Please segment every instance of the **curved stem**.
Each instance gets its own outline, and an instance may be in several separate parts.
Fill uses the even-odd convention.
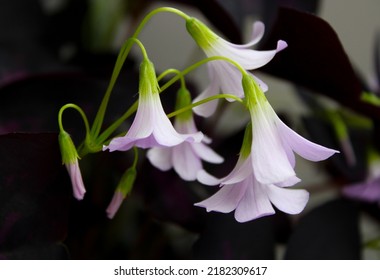
[[[175,69],[167,69],[167,70],[163,72],[163,73],[158,76],[157,80],[159,81],[163,79],[163,78],[169,74],[173,73],[177,74],[178,78],[179,77],[181,85],[181,87],[185,87],[186,85],[185,86],[185,81],[183,73],[179,70]]]
[[[70,103],[61,107],[61,108],[58,115],[58,123],[60,131],[65,131],[63,127],[62,119],[63,113],[65,110],[69,108],[74,109],[78,112],[79,112],[83,119],[86,131],[86,137],[88,137],[90,133],[90,128],[89,123],[87,117],[84,112],[79,106],[75,104]]]
[[[138,152],[138,148],[135,146],[133,146],[134,156],[134,160],[132,166],[132,168],[136,169],[137,164],[138,160],[138,156],[139,156]]]
[[[219,95],[212,96],[201,100],[197,102],[191,104],[173,112],[169,114],[167,114],[168,119],[169,118],[173,117],[193,108],[216,99],[222,99],[228,98],[233,99],[243,104],[244,103],[242,99],[234,95],[230,94],[217,94]]]
[[[173,13],[185,19],[186,20],[191,18],[181,11],[177,9],[168,7],[162,7],[152,11],[145,17],[137,28],[132,37],[125,42],[122,47],[117,58],[111,78],[105,94],[101,102],[101,104],[94,120],[93,125],[91,129],[91,134],[95,139],[99,134],[101,129],[109,99],[114,86],[124,63],[130,51],[135,40],[130,39],[136,39],[146,24],[152,17],[158,13],[163,12],[168,12]]]
[[[242,74],[243,76],[246,72],[246,70],[242,68],[242,66],[236,62],[228,58],[221,56],[212,56],[214,57],[209,57],[202,60],[190,66],[182,71],[182,76],[184,76],[198,68],[203,65],[209,62],[217,60],[222,60],[227,62],[235,66]],[[161,87],[161,92],[165,90],[177,81],[181,77],[177,76],[175,77],[174,77]]]

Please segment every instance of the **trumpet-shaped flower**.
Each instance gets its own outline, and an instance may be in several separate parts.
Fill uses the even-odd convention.
[[[326,159],[334,154],[339,152],[314,143],[302,137],[287,126],[282,122],[273,109],[266,98],[264,93],[249,74],[243,76],[243,86],[246,98],[246,104],[250,112],[252,127],[252,155],[251,157],[253,169],[255,170],[255,178],[262,184],[280,184],[292,179],[295,175],[294,167],[295,167],[295,153],[304,158],[311,161],[320,161]]]
[[[259,42],[264,33],[264,24],[261,22],[254,22],[253,29],[252,39],[249,43],[242,45],[234,44],[227,41],[217,35],[201,22],[194,18],[189,18],[186,23],[187,29],[196,42],[203,50],[208,57],[219,56],[225,57],[241,65],[245,70],[253,70],[263,66],[269,62],[276,54],[287,46],[286,42],[279,40],[276,49],[267,51],[260,51],[249,49],[252,46]],[[228,62],[221,60],[216,60],[208,63],[208,69],[211,82],[209,86],[193,101],[196,102],[203,99],[217,94],[220,92],[234,94],[241,98],[244,94],[241,84],[241,79],[242,75],[239,70]],[[218,101],[215,100],[194,108],[194,112],[202,116],[207,117],[214,113]],[[268,90],[266,84],[252,75],[260,85],[264,91]]]
[[[275,212],[272,204],[282,211],[289,214],[297,214],[301,212],[307,204],[309,197],[308,192],[304,190],[284,188],[295,184],[300,181],[296,176],[281,185],[269,184],[263,184],[257,180],[252,163],[250,151],[250,143],[251,128],[247,127],[241,152],[236,165],[229,175],[221,179],[216,178],[203,171],[198,172],[198,180],[207,185],[215,185],[220,184],[220,190],[210,197],[194,205],[204,207],[208,211],[215,211],[224,213],[228,213],[235,210],[235,219],[239,222],[246,222],[261,217],[274,214]]]
[[[63,165],[64,163],[69,174],[71,180],[73,192],[74,197],[79,200],[82,200],[86,191],[84,185],[78,161],[79,156],[78,155],[74,144],[69,134],[65,131],[61,131],[59,135],[59,143],[61,151]]]
[[[198,172],[203,169],[202,160],[212,163],[219,163],[223,162],[223,158],[206,145],[212,141],[208,138],[204,137],[201,143],[194,143],[184,142],[173,147],[159,147],[153,148],[148,151],[147,156],[150,161],[154,166],[163,171],[167,171],[173,168],[181,178],[187,181],[191,181],[196,180]],[[177,116],[174,125],[175,128],[178,132],[186,134],[193,134],[198,131],[195,124],[192,112],[188,111]],[[177,110],[191,103],[190,93],[186,89],[182,88],[178,91],[177,104]],[[183,100],[179,102],[178,100]]]
[[[181,134],[176,131],[165,113],[160,100],[157,80],[153,65],[149,60],[144,60],[141,65],[140,72],[140,84],[139,91],[140,93],[138,107],[133,123],[125,136],[115,138],[106,146],[102,149],[113,151],[117,150],[122,151],[129,150],[131,147],[136,146],[141,148],[162,147],[168,147],[175,146],[185,141],[192,142],[200,142],[204,135],[200,132],[189,134]]]

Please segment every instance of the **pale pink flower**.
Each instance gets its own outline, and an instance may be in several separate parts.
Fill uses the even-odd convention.
[[[71,163],[66,163],[65,165],[68,171],[71,180],[73,192],[74,197],[79,200],[82,200],[86,191],[84,185],[78,161],[76,158],[75,161]]]
[[[219,163],[223,162],[223,158],[206,145],[212,141],[208,138],[204,137],[201,143],[191,142],[182,142],[181,144],[171,147],[159,147],[153,148],[148,151],[147,156],[151,163],[157,168],[163,171],[167,171],[173,168],[176,172],[183,180],[190,181],[196,180],[197,174],[199,171],[203,169],[202,160],[211,163]],[[186,134],[192,134],[198,131],[195,125],[193,117],[186,119],[187,120],[176,119],[174,126],[178,132]]]
[[[256,178],[252,164],[251,155],[247,157],[240,155],[236,165],[229,175],[221,179],[217,179],[204,171],[198,172],[198,180],[207,185],[213,185],[220,184],[220,190],[210,197],[194,205],[204,207],[208,211],[214,211],[224,213],[228,213],[235,210],[235,219],[239,222],[245,222],[275,213],[272,203],[279,210],[289,214],[298,214],[304,209],[309,199],[309,195],[307,191],[298,189],[289,189],[285,186],[290,186],[300,181],[296,176],[281,186],[273,184],[262,184]]]
[[[218,36],[206,26],[196,19],[192,18],[187,21],[187,29],[196,42],[203,50],[208,57],[219,56],[225,57],[234,61],[246,70],[253,70],[263,66],[269,62],[274,57],[276,53],[287,47],[286,41],[278,41],[276,49],[267,51],[259,51],[250,49],[250,47],[258,43],[263,36],[265,28],[263,22],[255,22],[253,26],[252,38],[250,42],[243,45],[233,44]],[[195,102],[220,93],[221,92],[235,95],[242,98],[244,95],[241,83],[242,74],[236,67],[228,62],[221,60],[216,60],[208,63],[208,68],[210,79],[210,85],[193,101]],[[194,108],[194,112],[202,116],[207,117],[213,114],[219,101],[215,100],[201,105]],[[256,80],[265,92],[267,89],[267,85],[251,74]]]
[[[252,165],[255,173],[255,177],[261,184],[280,184],[294,177],[295,173],[294,169],[295,165],[295,153],[304,158],[311,161],[320,161],[328,158],[339,151],[327,148],[309,141],[298,134],[282,122],[269,103],[261,89],[249,75],[245,75],[243,79],[243,86],[245,91],[247,104],[251,116],[252,130],[252,140],[251,153]]]
[[[204,135],[200,132],[189,134],[181,134],[176,131],[164,111],[159,95],[158,86],[153,66],[151,63],[144,66],[152,68],[141,72],[149,77],[143,76],[139,78],[143,80],[143,82],[140,81],[140,93],[138,107],[133,123],[125,136],[115,138],[110,142],[108,146],[104,146],[102,150],[117,151],[125,151],[134,146],[142,148],[161,147],[170,147],[175,146],[185,141],[190,142],[200,142]]]

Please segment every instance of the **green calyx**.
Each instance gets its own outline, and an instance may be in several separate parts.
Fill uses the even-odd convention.
[[[257,83],[252,76],[247,73],[243,75],[242,82],[242,86],[244,91],[245,99],[245,105],[246,105],[248,109],[252,108],[260,102],[266,102],[267,100],[265,96],[265,95],[260,87]]]
[[[244,159],[248,157],[249,156],[251,152],[252,138],[252,126],[251,122],[249,122],[245,130],[243,141],[240,152],[240,156],[244,158]]]
[[[185,107],[190,105],[192,101],[190,92],[184,87],[182,87],[178,90],[177,95],[175,109],[175,110],[179,110]],[[192,118],[192,110],[190,109],[181,113],[176,116],[176,119],[180,121],[187,121]]]
[[[212,31],[203,23],[197,19],[192,17],[190,17],[190,18],[186,20],[186,26],[187,30],[199,46],[203,49],[209,49],[215,42],[218,38],[218,36]]]
[[[59,134],[59,135],[58,139],[62,157],[62,163],[65,164],[71,164],[75,162],[79,157],[75,146],[69,134],[66,132],[62,130]]]
[[[123,197],[126,197],[131,191],[133,187],[137,174],[136,168],[132,167],[131,167],[124,173],[117,187],[117,190],[121,192],[123,195]]]
[[[160,90],[159,91],[159,86],[155,70],[154,65],[149,59],[145,58],[144,58],[140,66],[139,90],[140,96],[143,96],[147,94],[158,94]]]

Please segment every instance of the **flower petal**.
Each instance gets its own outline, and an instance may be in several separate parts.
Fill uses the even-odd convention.
[[[193,100],[193,103],[200,101],[209,97],[214,96],[218,94],[220,90],[218,81],[216,78],[215,70],[212,66],[211,67],[212,63],[211,61],[208,65],[208,69],[210,81],[210,83],[206,89]],[[218,100],[214,100],[209,102],[208,102],[193,108],[193,112],[200,116],[205,117],[205,118],[209,117],[215,112],[218,105]]]
[[[225,185],[218,191],[213,195],[207,199],[193,205],[206,208],[207,212],[214,211],[224,213],[228,213],[233,211],[236,207],[241,199],[245,195],[247,185],[238,184],[234,185]]]
[[[253,175],[252,175],[240,184],[244,184],[246,188],[245,194],[240,201],[235,211],[235,219],[239,222],[246,222],[258,218],[265,216],[274,214],[275,212],[271,204],[267,195],[263,190],[263,186],[256,181]]]
[[[106,210],[107,215],[109,219],[112,219],[120,207],[124,199],[124,195],[119,191],[115,191],[114,195],[109,205]]]
[[[293,189],[283,188],[272,185],[268,185],[266,188],[266,192],[270,200],[277,208],[283,212],[290,214],[299,214],[305,207],[309,199],[309,193],[305,190],[297,189]]]
[[[231,184],[233,184],[241,182],[251,175],[253,171],[252,167],[251,158],[249,157],[245,159],[244,159],[240,156],[233,170],[224,178],[223,178],[221,183],[224,185]]]
[[[216,164],[221,163],[224,161],[223,157],[222,157],[209,147],[202,143],[194,143],[193,145],[193,149],[197,156],[201,158],[203,160],[207,162],[214,163]]]
[[[295,132],[287,126],[277,117],[276,123],[280,134],[282,138],[289,146],[292,150],[302,157],[308,160],[313,161],[319,161],[324,160],[336,153],[339,153],[339,151],[327,148],[320,145],[314,143],[304,138]]]
[[[264,51],[260,51],[248,49],[240,49],[225,43],[219,40],[215,42],[214,48],[205,53],[209,56],[213,56],[218,55],[227,57],[235,61],[241,65],[244,69],[251,70],[256,69],[265,65],[272,60],[276,53],[284,49],[287,45],[285,41],[278,41],[276,49],[272,50]]]
[[[222,180],[215,177],[211,175],[204,170],[202,168],[197,174],[197,180],[201,183],[210,186],[218,185],[220,184]]]
[[[263,36],[265,31],[265,27],[264,23],[260,21],[253,22],[252,35],[251,41],[245,44],[234,44],[227,41],[224,41],[228,44],[236,48],[240,48],[242,49],[251,47],[256,44],[261,40]]]
[[[294,170],[289,161],[284,149],[280,136],[274,123],[277,116],[271,107],[267,100],[263,101],[259,101],[254,108],[250,109],[251,113],[252,129],[252,149],[251,154],[253,169],[255,170],[255,174],[258,181],[264,184],[272,184],[281,183],[290,179],[295,176]]]
[[[79,166],[78,160],[74,161],[76,162],[70,164],[66,164],[66,167],[70,176],[73,192],[74,197],[78,200],[82,200],[84,197],[85,192],[86,192],[81,173]]]
[[[162,171],[166,171],[170,170],[173,166],[172,165],[171,157],[172,153],[172,149],[171,148],[163,147],[154,147],[156,148],[151,148],[147,153],[147,157],[153,166],[154,166]]]
[[[192,148],[192,144],[185,142],[177,146],[173,147],[172,156],[173,167],[177,173],[183,180],[190,181],[196,180],[198,171],[202,169],[202,164],[200,159],[194,152]]]

